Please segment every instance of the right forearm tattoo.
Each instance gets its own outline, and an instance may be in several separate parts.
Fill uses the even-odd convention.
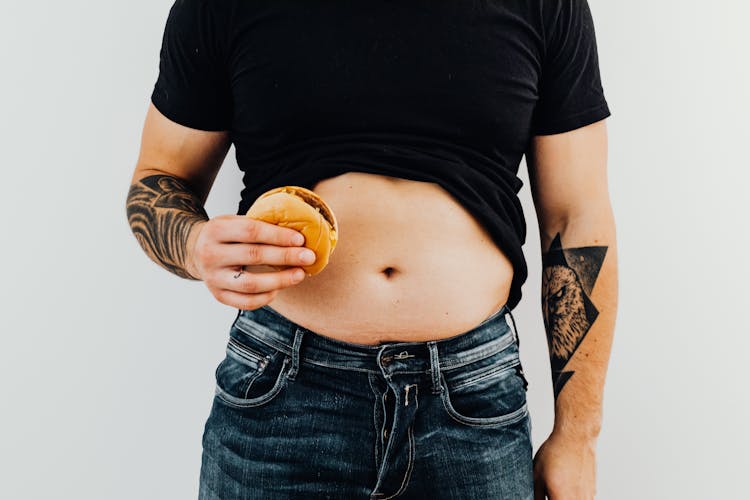
[[[186,267],[187,239],[194,224],[209,218],[198,197],[185,181],[174,176],[159,174],[145,177],[131,185],[127,199],[126,208],[129,224],[138,242],[150,258],[172,273],[187,279],[198,279],[189,274]]]
[[[543,256],[542,291],[542,306],[544,323],[547,335],[552,371],[554,399],[557,400],[558,394],[575,372],[566,367],[600,313],[590,298],[594,284],[600,272],[608,247],[602,246],[562,247],[559,231]]]

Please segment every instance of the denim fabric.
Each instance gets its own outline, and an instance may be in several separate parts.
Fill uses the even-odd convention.
[[[239,312],[230,329],[225,357],[216,368],[216,394],[204,429],[198,499],[362,499],[377,500],[398,499],[525,500],[533,498],[531,422],[526,399],[527,382],[520,363],[518,335],[507,304],[475,328],[447,339],[424,342],[391,342],[375,345],[348,343],[320,335],[295,323],[268,306]]]

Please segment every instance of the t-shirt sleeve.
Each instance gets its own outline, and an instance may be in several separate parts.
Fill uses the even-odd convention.
[[[608,104],[605,98],[601,81],[596,38],[592,15],[587,0],[542,1],[546,11],[543,16],[545,20],[545,50],[542,58],[538,100],[536,104],[532,126],[532,135],[546,135],[566,132],[595,122],[610,116]]]
[[[162,40],[160,53],[159,72],[150,100],[160,112],[172,121],[191,128],[210,131],[228,130],[231,124],[232,110],[231,87],[229,83],[227,58],[228,36],[227,19],[215,5],[223,2],[215,0],[175,0],[168,14]]]

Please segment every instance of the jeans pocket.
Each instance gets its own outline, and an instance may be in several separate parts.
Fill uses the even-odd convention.
[[[493,362],[483,362],[481,367],[462,370],[461,376],[447,376],[441,372],[441,383],[443,387],[441,394],[442,402],[447,413],[453,420],[468,426],[504,426],[520,421],[528,414],[526,393],[527,386],[517,349],[508,352],[496,354]]]
[[[238,328],[236,324],[231,327],[224,358],[218,365],[215,372],[216,385],[215,394],[220,400],[231,406],[244,408],[260,406],[268,403],[280,393],[286,384],[286,376],[290,368],[291,358],[285,354],[252,335]]]

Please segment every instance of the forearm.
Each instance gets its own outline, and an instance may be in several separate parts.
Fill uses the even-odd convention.
[[[617,304],[617,262],[615,225],[610,205],[607,200],[588,207],[582,212],[564,217],[542,226],[542,307],[551,363],[555,405],[555,422],[553,432],[570,437],[587,439],[597,437],[601,426],[604,385],[613,337]]]
[[[188,251],[192,244],[198,227],[209,218],[199,197],[183,179],[164,174],[155,174],[144,177],[131,185],[126,202],[126,210],[129,224],[134,235],[145,252],[153,261],[174,274],[186,279],[197,279],[188,257]]]

